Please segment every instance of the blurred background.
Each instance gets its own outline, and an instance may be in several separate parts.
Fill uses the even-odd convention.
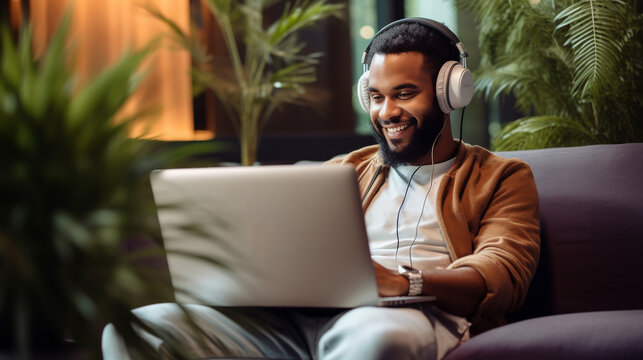
[[[304,101],[281,101],[267,114],[268,120],[257,128],[256,160],[265,163],[289,163],[301,160],[323,160],[371,143],[369,119],[359,108],[354,90],[356,81],[362,73],[361,54],[374,33],[389,22],[408,16],[428,17],[444,23],[457,34],[469,53],[468,64],[476,76],[476,93],[464,116],[463,141],[492,149],[494,140],[507,123],[532,115],[546,118],[531,119],[513,132],[515,141],[499,150],[640,141],[643,133],[638,119],[641,106],[640,87],[634,83],[641,78],[641,65],[634,59],[641,54],[640,33],[640,1],[591,3],[591,8],[581,2],[527,0],[515,2],[488,1],[483,4],[467,0],[337,0],[326,2],[340,6],[326,19],[299,30],[296,35],[306,54],[319,53],[312,82],[306,81]],[[146,81],[125,106],[125,112],[144,108],[151,111],[133,127],[132,135],[172,142],[211,141],[228,146],[229,151],[218,151],[217,160],[240,162],[239,141],[240,131],[215,86],[199,80],[194,70],[198,68],[196,52],[177,42],[169,23],[200,46],[210,62],[210,73],[220,77],[232,72],[231,68],[219,67],[217,60],[230,55],[217,15],[211,4],[229,2],[206,0],[116,0],[99,2],[79,0],[9,0],[2,11],[7,11],[14,33],[21,25],[21,19],[31,19],[34,27],[34,46],[36,54],[43,51],[66,9],[71,9],[72,23],[69,39],[74,53],[74,69],[79,83],[91,79],[103,68],[117,60],[124,51],[161,39],[162,45],[145,62]],[[574,23],[593,23],[600,20],[607,22],[603,39],[596,36],[590,40],[602,49],[602,57],[579,71],[582,40],[573,39]],[[284,0],[263,0],[259,22],[266,28],[278,19],[291,4]],[[629,89],[621,94],[605,86],[609,77],[617,77],[619,82],[629,82]],[[630,113],[616,112],[606,104],[618,100],[633,101]],[[562,10],[576,6],[596,19],[574,18]],[[600,126],[599,119],[613,122],[612,118],[627,118],[603,137],[608,126]],[[460,111],[451,115],[455,137],[460,129]],[[233,28],[238,43],[243,43],[242,33]],[[240,48],[239,56],[244,59],[247,48]],[[598,74],[580,79],[587,71]],[[567,122],[570,118],[581,126]]]
[[[355,84],[362,72],[361,55],[369,40],[378,29],[396,19],[411,16],[429,17],[444,23],[460,37],[469,52],[468,66],[475,70],[479,59],[476,30],[472,15],[456,10],[450,0],[352,0],[334,2],[345,4],[342,17],[329,19],[299,33],[309,52],[323,52],[317,67],[317,80],[309,90],[315,101],[309,106],[287,104],[276,110],[263,130],[257,158],[263,162],[290,162],[298,160],[322,160],[371,143],[369,119],[359,108],[354,90]],[[10,0],[8,4],[12,27],[16,32],[20,25],[20,19],[30,18],[34,26],[34,47],[36,53],[43,51],[66,10],[72,10],[72,26],[69,37],[76,55],[74,64],[78,80],[83,81],[97,75],[101,69],[117,60],[125,50],[143,45],[169,30],[165,25],[142,8],[140,1],[118,0],[102,2],[75,0],[20,1]],[[235,129],[212,91],[192,92],[189,53],[175,46],[166,38],[166,43],[148,59],[147,80],[125,107],[132,109],[145,106],[155,110],[133,130],[134,137],[147,129],[147,136],[170,142],[213,140],[236,145]],[[226,49],[220,30],[205,1],[197,0],[157,0],[145,2],[153,5],[188,32],[192,26],[192,32],[213,55],[225,55]],[[463,140],[486,147],[502,123],[517,118],[510,101],[489,103],[477,96],[465,112]],[[277,1],[265,10],[264,22],[274,21],[282,12],[284,1]],[[238,151],[232,150],[216,155],[223,161],[238,161]],[[460,116],[457,111],[453,116],[454,135],[458,133]]]

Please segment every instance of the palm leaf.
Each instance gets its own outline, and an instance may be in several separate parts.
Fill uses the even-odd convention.
[[[552,147],[577,146],[598,143],[598,139],[584,127],[575,121],[560,117],[554,116],[537,116],[521,118],[506,125],[493,141],[493,149],[497,151],[503,151],[519,149],[536,149]]]
[[[288,88],[300,90],[302,89],[301,84],[306,83],[314,82],[316,78],[315,75],[315,68],[311,65],[303,62],[299,62],[280,69],[271,76],[271,83],[276,84],[280,88]]]
[[[20,71],[23,65],[18,54],[18,53],[13,45],[9,30],[4,25],[0,31],[0,38],[2,42],[2,55],[0,58],[0,84],[4,87],[18,88],[21,81],[20,75]],[[19,46],[23,49],[30,51],[31,47],[26,45],[23,40]],[[30,38],[31,36],[30,27],[26,33]]]
[[[618,68],[622,62],[621,55],[623,46],[633,34],[626,15],[631,10],[625,2],[618,0],[586,0],[573,4],[559,13],[554,20],[558,23],[556,30],[565,31],[566,40],[565,45],[570,45],[573,53],[573,60],[575,67],[572,93],[580,100],[590,95],[594,98],[598,98],[617,84],[613,79],[613,75],[618,72]]]
[[[524,114],[542,119],[536,122],[523,118],[507,126],[494,142],[500,147],[514,146],[518,149],[542,146],[560,146],[573,144],[626,142],[643,140],[643,127],[639,119],[643,106],[640,87],[643,80],[641,33],[643,17],[637,13],[635,1],[615,0],[551,0],[538,2],[495,0],[482,1],[470,0],[453,0],[459,9],[471,11],[478,22],[481,65],[475,73],[477,91],[490,100],[497,100],[501,95],[510,94],[515,98],[517,109]],[[551,129],[541,128],[547,124]]]
[[[149,49],[144,49],[122,58],[117,64],[102,73],[90,84],[79,93],[70,107],[68,117],[70,124],[77,124],[91,118],[93,111],[99,110],[99,113],[109,116],[113,115],[122,106],[124,102],[136,88],[140,82],[141,78],[132,76],[141,62],[149,52]],[[116,86],[121,86],[126,91],[116,92],[109,91]]]
[[[512,94],[516,96],[516,106],[522,113],[527,114],[533,112],[541,114],[546,113],[562,116],[570,116],[576,112],[576,104],[570,93],[571,83],[571,70],[567,62],[560,58],[559,50],[556,46],[549,48],[535,49],[527,53],[507,55],[501,58],[496,65],[482,68],[476,71],[475,90],[483,93],[486,98],[493,100],[499,99],[501,95]],[[548,73],[543,73],[542,68],[550,69]]]
[[[326,4],[325,0],[309,1],[297,1],[293,4],[288,4],[280,18],[268,28],[266,32],[268,44],[274,46],[280,43],[289,36],[302,29],[310,26],[330,16],[340,16],[344,6],[340,4]]]
[[[129,126],[138,113],[115,123],[114,116],[142,78],[135,73],[149,49],[128,55],[88,84],[75,84],[69,63],[65,32],[69,21],[67,16],[43,56],[37,60],[31,51],[31,30],[22,31],[16,49],[5,25],[0,27],[0,151],[3,157],[0,163],[0,280],[0,312],[3,316],[0,331],[11,334],[20,345],[20,356],[28,356],[30,325],[68,331],[78,344],[91,352],[92,358],[100,356],[100,337],[95,333],[107,322],[119,323],[119,330],[135,335],[129,323],[130,309],[165,297],[167,290],[160,295],[161,285],[127,256],[123,241],[133,235],[153,239],[158,236],[157,222],[149,220],[155,216],[148,180],[149,172],[154,169],[173,166],[180,156],[194,154],[194,150],[175,152],[154,142],[129,138]]]
[[[163,23],[170,28],[172,39],[183,48],[188,50],[192,58],[192,61],[198,64],[207,64],[210,59],[204,46],[193,37],[186,33],[176,23],[166,16],[159,9],[148,4],[142,6],[143,8],[151,14],[163,22]]]
[[[293,2],[287,2],[282,14],[268,29],[263,29],[263,12],[266,7],[278,2],[274,0],[248,0],[242,1],[220,0],[207,0],[206,4],[220,27],[226,46],[229,59],[225,65],[215,64],[199,64],[191,71],[195,81],[205,87],[212,89],[223,105],[240,137],[242,161],[244,165],[252,164],[256,155],[257,140],[265,123],[275,109],[284,102],[304,102],[304,89],[302,85],[316,81],[314,68],[320,53],[305,53],[306,44],[297,40],[296,33],[331,16],[339,16],[345,7],[343,4],[331,4],[326,0],[297,0]],[[160,17],[176,35],[177,42],[192,52],[186,35],[166,17]],[[240,38],[244,43],[238,44]]]

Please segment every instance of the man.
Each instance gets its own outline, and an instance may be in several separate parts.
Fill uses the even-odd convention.
[[[422,293],[436,296],[438,307],[452,314],[469,316],[478,331],[502,323],[503,314],[521,303],[536,267],[539,250],[539,225],[537,192],[531,172],[527,165],[519,161],[500,158],[481,148],[464,144],[452,138],[449,114],[440,109],[435,89],[439,71],[445,63],[458,59],[458,50],[453,41],[432,27],[442,25],[420,19],[406,19],[379,33],[369,46],[366,61],[370,61],[366,91],[368,95],[367,108],[378,145],[362,149],[330,163],[352,164],[357,169],[371,248],[378,277],[380,292],[384,295],[399,295],[408,290],[408,280],[398,274],[390,258],[428,264],[423,274]],[[431,246],[422,247],[418,228],[426,233],[424,241]],[[404,227],[408,230],[407,245],[399,235]],[[408,259],[411,250],[428,256]],[[389,264],[388,269],[376,263],[380,258]],[[428,206],[423,206],[426,198],[431,199]],[[414,210],[410,198],[418,205]]]
[[[135,313],[152,328],[164,333],[163,337],[185,345],[197,357],[228,356],[274,358],[366,359],[439,359],[468,337],[470,332],[480,331],[502,323],[503,314],[521,304],[535,269],[539,251],[539,226],[536,188],[529,167],[522,162],[500,158],[483,149],[455,141],[451,134],[449,107],[442,95],[436,96],[438,76],[443,65],[459,58],[459,51],[451,39],[429,21],[411,19],[394,24],[377,34],[369,46],[366,61],[370,69],[364,78],[365,108],[369,113],[378,145],[361,149],[328,163],[351,164],[356,168],[379,291],[382,296],[425,294],[437,296],[436,302],[398,308],[365,307],[348,310],[217,310],[203,306],[190,307],[196,321],[205,331],[207,341],[197,344],[197,335],[187,328],[180,311],[168,304],[136,309]],[[122,358],[124,350],[112,328],[107,327],[104,334],[103,345],[105,359]],[[150,342],[162,352],[169,352],[167,341],[151,338]]]

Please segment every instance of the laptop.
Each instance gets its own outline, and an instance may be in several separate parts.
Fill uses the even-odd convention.
[[[177,301],[215,306],[350,308],[368,305],[395,306],[416,302],[433,301],[434,297],[427,296],[380,298],[378,294],[354,169],[348,166],[283,165],[279,166],[222,167],[156,170],[151,173],[151,182],[172,282]]]

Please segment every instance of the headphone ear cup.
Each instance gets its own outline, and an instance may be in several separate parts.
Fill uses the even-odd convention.
[[[466,106],[470,103],[473,93],[473,77],[471,71],[455,61],[447,61],[441,68],[438,74],[435,91],[439,106],[443,113],[447,114],[455,110]]]
[[[448,96],[449,98],[449,76],[454,66],[456,66],[458,63],[454,61],[447,61],[440,69],[437,77],[435,89],[436,97],[440,108],[443,113],[447,114],[455,110],[450,106]]]
[[[369,113],[370,107],[370,93],[368,89],[368,83],[369,71],[365,71],[359,79],[357,85],[357,94],[360,105],[363,110],[367,113]]]

